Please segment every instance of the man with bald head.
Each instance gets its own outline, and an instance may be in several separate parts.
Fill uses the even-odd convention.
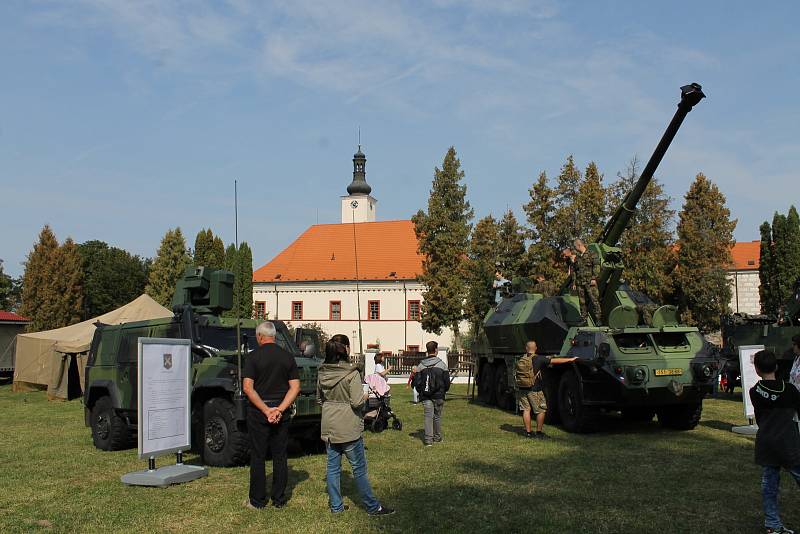
[[[526,353],[519,358],[516,365],[515,377],[519,407],[522,412],[523,423],[525,428],[525,436],[529,438],[546,439],[543,429],[547,406],[542,375],[543,370],[549,366],[573,362],[578,358],[555,358],[537,354],[537,344],[533,339],[526,343]],[[532,410],[536,417],[536,433],[532,433]]]

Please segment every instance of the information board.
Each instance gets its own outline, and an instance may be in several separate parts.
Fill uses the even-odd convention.
[[[765,349],[764,345],[739,346],[740,371],[742,387],[742,392],[745,417],[748,419],[755,419],[754,410],[749,394],[749,391],[759,380],[753,361],[754,355],[759,351]]]
[[[149,458],[179,451],[188,451],[191,445],[190,418],[191,386],[190,382],[191,362],[190,340],[182,339],[139,338],[138,349],[138,449],[140,458]]]

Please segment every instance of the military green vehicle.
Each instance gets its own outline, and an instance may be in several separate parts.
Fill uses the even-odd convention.
[[[787,379],[795,356],[792,351],[792,337],[800,333],[800,278],[795,283],[789,300],[781,307],[777,316],[765,315],[753,315],[741,313],[726,315],[721,318],[723,368],[729,388],[741,385],[739,357],[738,352],[740,346],[755,345],[764,345],[765,349],[772,351],[778,358],[778,374]]]
[[[255,328],[259,321],[221,317],[221,313],[233,307],[233,272],[190,266],[178,282],[173,300],[174,317],[112,325],[98,324],[90,347],[85,376],[85,424],[91,427],[94,445],[101,450],[117,450],[134,446],[137,426],[137,365],[139,337],[177,338],[191,340],[192,365],[192,446],[200,453],[205,464],[215,466],[243,465],[249,459],[249,443],[245,420],[248,401],[243,393],[240,372],[247,352],[256,348]],[[300,373],[301,391],[295,403],[296,413],[291,422],[290,432],[296,437],[315,445],[319,440],[321,410],[316,401],[316,383],[319,360],[302,355],[283,322],[273,321],[277,329],[276,343],[295,356]],[[298,335],[307,337],[309,333],[298,331]]]
[[[679,324],[676,307],[669,305],[658,306],[643,293],[632,290],[622,279],[624,267],[621,251],[617,246],[620,236],[631,221],[638,202],[686,115],[705,96],[697,83],[681,87],[682,96],[676,113],[637,182],[610,219],[599,237],[588,249],[599,261],[600,271],[596,279],[604,321],[590,316],[586,322],[581,317],[578,297],[571,294],[567,284],[553,297],[522,291],[509,295],[487,313],[483,325],[484,336],[473,349],[478,361],[477,380],[479,400],[506,409],[513,408],[515,391],[514,368],[527,340],[536,340],[539,354],[578,358],[574,363],[546,368],[543,377],[550,423],[560,422],[569,432],[586,432],[598,429],[604,412],[621,411],[626,418],[651,421],[656,413],[662,426],[679,429],[690,429],[696,426],[701,416],[703,397],[710,392],[717,372],[718,362],[715,352],[695,328]]]

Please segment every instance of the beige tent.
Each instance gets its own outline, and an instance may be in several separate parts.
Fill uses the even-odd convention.
[[[13,391],[22,391],[47,388],[49,399],[68,399],[79,395],[83,384],[84,369],[89,348],[95,329],[95,323],[99,321],[104,324],[118,324],[142,320],[171,317],[172,312],[159,304],[147,295],[142,295],[126,305],[95,318],[69,326],[53,330],[17,335]]]

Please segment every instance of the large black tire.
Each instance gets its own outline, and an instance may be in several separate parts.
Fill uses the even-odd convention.
[[[659,422],[663,427],[678,430],[690,430],[695,428],[699,422],[702,414],[702,401],[699,402],[684,404],[663,406],[657,409],[657,413]]]
[[[202,454],[203,461],[206,465],[224,467],[243,465],[249,461],[249,437],[244,425],[237,424],[235,417],[235,408],[232,402],[226,398],[216,397],[206,401],[203,407],[202,427],[203,431]]]
[[[655,414],[655,409],[650,407],[632,406],[621,409],[621,413],[624,420],[632,422],[651,422]]]
[[[109,451],[121,450],[129,447],[130,441],[130,431],[124,419],[118,415],[113,408],[110,396],[101,396],[95,403],[91,412],[91,427],[94,446],[99,449]]]
[[[596,431],[600,424],[598,410],[584,405],[578,378],[573,371],[567,371],[562,375],[559,386],[558,401],[558,407],[563,428],[569,432],[578,433],[584,433]]]
[[[492,405],[495,401],[495,379],[494,366],[487,361],[484,361],[481,366],[478,378],[478,399],[481,403]]]
[[[495,372],[495,391],[496,405],[503,410],[512,410],[514,406],[514,396],[513,391],[509,388],[507,368],[505,362],[501,361],[496,365]]]

